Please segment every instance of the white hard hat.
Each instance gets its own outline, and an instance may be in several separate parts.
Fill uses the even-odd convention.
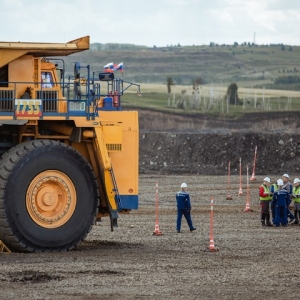
[[[285,185],[284,184],[282,179],[278,179],[277,181],[277,185],[281,186]],[[300,180],[299,181],[300,183]]]
[[[186,183],[182,183],[181,186],[181,188],[187,188],[187,184]]]
[[[284,177],[289,178],[289,175],[287,174],[285,174],[281,177]]]
[[[294,183],[299,183],[300,181],[300,179],[299,178],[295,178],[293,183],[296,184]]]
[[[264,180],[265,181],[269,183],[271,183],[270,178],[269,177],[265,177]]]

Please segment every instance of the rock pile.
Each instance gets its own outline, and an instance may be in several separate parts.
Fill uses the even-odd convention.
[[[232,174],[239,174],[239,157],[242,159],[243,172],[245,172],[247,163],[249,166],[249,172],[252,171],[255,146],[257,146],[256,174],[283,173],[295,174],[300,173],[300,134],[274,133],[240,132],[210,133],[206,133],[150,132],[140,132],[140,173],[180,174],[185,173],[207,175],[222,175],[226,174],[229,160],[231,163],[231,170]]]

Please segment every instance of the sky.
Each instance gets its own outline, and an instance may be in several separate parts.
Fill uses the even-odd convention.
[[[131,44],[162,47],[169,45],[207,45],[213,42],[217,44],[228,44],[248,42],[259,44],[273,44],[282,43],[288,45],[300,45],[300,38],[298,27],[300,23],[300,0],[126,0],[4,0],[0,0],[0,9],[1,13],[0,24],[0,41],[45,42],[54,42],[63,43],[89,34],[91,43],[127,43]]]

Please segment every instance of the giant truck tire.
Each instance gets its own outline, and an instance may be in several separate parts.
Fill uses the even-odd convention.
[[[97,182],[91,167],[84,157],[74,149],[62,143],[50,140],[35,140],[19,144],[4,154],[0,163],[0,239],[12,250],[24,252],[34,252],[65,251],[71,249],[87,236],[95,219],[99,201],[99,196]]]

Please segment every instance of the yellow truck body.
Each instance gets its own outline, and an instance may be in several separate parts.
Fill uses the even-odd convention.
[[[104,72],[99,74],[98,78],[92,77],[90,65],[82,66],[76,62],[74,66],[74,76],[69,76],[69,80],[65,81],[64,61],[60,57],[89,49],[89,36],[65,43],[36,43],[0,42],[0,182],[2,189],[0,193],[0,239],[10,248],[17,251],[29,252],[44,251],[63,251],[71,249],[84,239],[96,220],[106,216],[110,217],[112,230],[116,227],[119,213],[126,213],[138,208],[138,143],[139,139],[138,116],[137,111],[123,111],[121,107],[121,97],[126,89],[124,80],[115,78],[113,73]],[[82,71],[86,72],[86,78],[81,77]],[[127,82],[127,87],[136,84]],[[63,62],[62,68],[57,66]]]

